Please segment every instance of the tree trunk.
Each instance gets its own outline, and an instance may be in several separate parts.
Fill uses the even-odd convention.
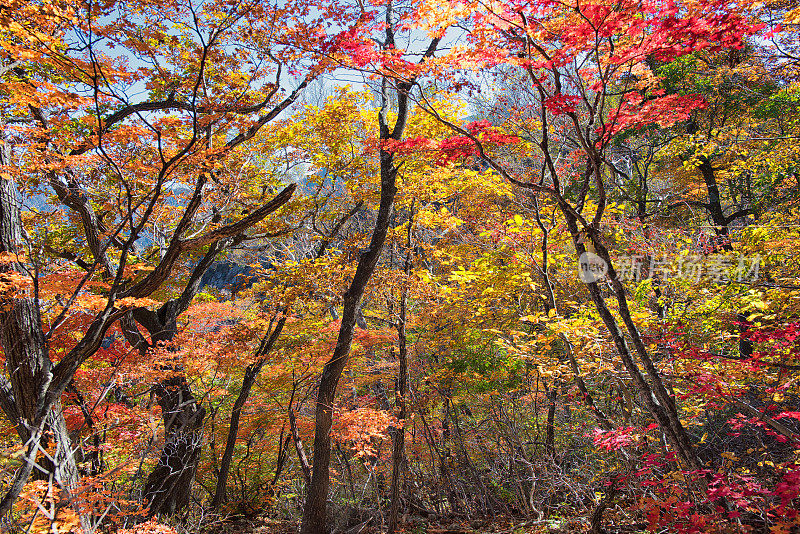
[[[608,251],[596,236],[596,230],[590,227],[586,229],[598,256],[608,265],[608,274],[619,308],[618,312],[628,332],[636,354],[644,366],[645,374],[638,366],[617,321],[608,307],[597,282],[588,283],[587,287],[601,319],[607,328],[623,363],[632,379],[640,397],[661,428],[677,455],[689,469],[699,469],[700,462],[678,415],[676,406],[650,356],[632,319],[623,287],[616,274]],[[578,238],[579,234],[576,218],[564,209],[564,215],[574,239],[574,244],[579,255],[586,251],[583,242]]]
[[[146,480],[143,491],[143,499],[147,506],[149,516],[160,515],[170,515],[188,506],[192,485],[201,453],[203,434],[203,423],[206,411],[196,400],[179,362],[165,362],[160,369],[169,376],[155,385],[153,390],[161,408],[165,431],[165,442],[157,464]],[[212,244],[202,259],[195,267],[185,288],[178,298],[170,299],[155,311],[137,307],[130,316],[123,320],[123,332],[131,345],[143,354],[159,344],[170,344],[177,334],[177,317],[189,307],[192,299],[199,289],[202,276],[211,265],[218,254],[230,244],[231,240],[221,240]],[[136,322],[144,327],[151,336],[149,344],[139,331]]]
[[[399,508],[400,482],[400,476],[404,463],[405,423],[407,416],[407,407],[408,371],[406,325],[407,297],[407,286],[404,284],[401,295],[399,319],[396,328],[398,336],[398,350],[399,372],[396,395],[398,408],[398,418],[402,421],[392,435],[393,444],[392,459],[392,470],[390,486],[390,511],[388,521],[388,534],[393,534],[397,528]],[[411,267],[411,237],[413,218],[413,210],[409,221],[408,238],[408,249],[405,262],[406,284]]]
[[[220,470],[214,496],[211,504],[212,510],[217,508],[225,501],[227,480],[229,475],[231,463],[238,434],[241,413],[257,377],[268,355],[271,351],[281,332],[286,320],[285,315],[277,321],[274,329],[263,337],[256,354],[256,360],[246,368],[239,394],[235,400],[231,415],[226,445],[220,464]]]
[[[330,432],[332,424],[332,412],[336,388],[350,352],[358,310],[367,284],[376,266],[384,246],[394,207],[398,169],[395,165],[393,153],[382,148],[380,152],[380,168],[381,190],[379,209],[368,249],[361,253],[351,285],[344,295],[342,320],[336,345],[331,358],[324,367],[319,386],[316,410],[312,481],[308,491],[301,526],[301,534],[323,534],[326,530],[327,500],[330,482],[329,468],[331,447]],[[389,79],[384,78],[382,85],[382,103],[378,116],[381,140],[401,140],[407,123],[409,93],[414,85],[410,82],[396,82],[397,111],[393,128],[389,128],[386,117],[390,100],[388,92]],[[391,1],[386,5],[386,40],[383,45],[389,49],[395,49],[394,34],[393,5]],[[432,56],[438,46],[440,38],[434,38],[423,55],[423,60]]]
[[[361,254],[352,282],[344,297],[343,313],[336,346],[331,358],[324,367],[320,382],[316,407],[315,433],[311,483],[308,489],[300,534],[320,534],[325,532],[327,500],[330,482],[329,473],[331,441],[332,411],[337,385],[349,355],[356,323],[356,317],[366,286],[374,271],[385,243],[394,207],[397,169],[394,164],[394,157],[391,152],[380,150],[381,198],[377,218],[368,249]],[[404,129],[407,111],[399,115],[392,133],[384,122],[381,109],[381,139],[399,139]],[[398,99],[407,101],[407,94],[400,94]]]
[[[556,403],[558,392],[557,393],[558,384],[554,383],[551,388],[548,388],[545,382],[545,390],[548,400],[548,408],[546,424],[545,450],[547,455],[554,457],[555,453],[554,436],[555,438],[555,414],[557,403]]]
[[[186,507],[189,502],[191,487],[200,457],[203,435],[203,422],[206,411],[197,401],[178,361],[165,361],[159,368],[167,377],[152,387],[162,411],[162,418],[165,430],[165,441],[157,464],[146,480],[143,490],[143,499],[148,507],[148,515],[170,515]],[[156,311],[140,308],[133,309],[132,316],[123,321],[123,331],[129,342],[143,354],[158,344],[170,343],[177,333],[177,317],[183,309],[179,299],[171,299]],[[141,325],[151,334],[151,343],[147,342],[137,328],[136,323]],[[185,291],[196,292],[191,283]]]
[[[165,428],[165,442],[158,463],[148,477],[144,489],[145,501],[149,508],[149,515],[170,515],[188,506],[192,484],[199,460],[203,436],[202,432],[205,409],[197,403],[184,376],[181,374],[163,381],[156,386],[155,391],[162,410],[162,417]]]
[[[144,499],[149,507],[149,515],[170,515],[188,505],[193,480],[198,466],[202,445],[205,411],[196,400],[178,362],[167,363],[162,367],[168,374],[176,375],[162,381],[154,387],[162,413],[165,429],[165,444],[156,467],[149,475],[144,488]],[[167,301],[156,312],[141,307],[134,310],[133,318],[151,334],[151,344],[147,343],[133,323],[123,330],[130,343],[143,352],[160,343],[170,343],[177,334],[177,317],[187,310],[200,287],[201,279],[218,255],[229,246],[241,242],[245,234],[238,234],[231,238],[221,239],[211,244],[201,260],[193,269],[187,284],[179,297]],[[289,200],[295,188],[290,185],[259,210],[265,214],[272,213]],[[235,430],[238,430],[238,413]],[[264,339],[259,350],[264,349]],[[220,498],[224,498],[224,489]],[[243,226],[241,232],[248,228]]]
[[[26,270],[19,259],[25,253],[22,244],[22,224],[20,216],[20,199],[14,182],[9,178],[0,178],[0,253],[10,254],[9,261],[0,262],[0,281],[10,284],[11,288],[0,296],[0,345],[4,354],[8,378],[0,377],[0,404],[9,421],[14,425],[23,443],[28,445],[29,457],[3,503],[3,508],[11,504],[29,476],[34,473],[37,478],[48,480],[61,489],[63,495],[68,499],[79,483],[79,476],[72,451],[60,400],[47,401],[48,388],[53,378],[53,365],[49,358],[47,342],[42,328],[40,312],[34,290],[26,288],[15,290],[14,273],[25,274]],[[87,519],[81,518],[85,528]]]
[[[307,485],[311,485],[311,468],[309,463],[300,437],[297,429],[296,418],[293,407],[290,405],[288,414],[290,425],[291,436],[293,441],[304,478]]]
[[[279,449],[277,458],[276,467],[270,486],[270,492],[273,496],[277,494],[276,487],[278,480],[279,480],[289,454],[289,444],[292,438],[291,434],[287,433],[284,438],[285,424],[281,431],[281,435],[279,441]]]
[[[322,534],[326,528],[326,506],[330,480],[329,475],[330,453],[330,431],[332,424],[332,411],[337,384],[348,359],[355,328],[357,311],[367,284],[376,266],[384,245],[390,222],[396,191],[395,183],[397,170],[393,164],[393,154],[382,150],[380,155],[381,163],[381,201],[375,226],[368,250],[362,253],[352,282],[344,297],[343,313],[336,346],[332,356],[325,366],[321,377],[316,406],[315,432],[312,479],[305,505],[301,530],[301,534]]]
[[[736,218],[736,214],[730,217],[725,217],[721,202],[721,197],[716,178],[715,170],[707,156],[701,156],[699,168],[702,174],[706,187],[709,202],[705,206],[712,219],[717,240],[712,246],[712,252],[716,252],[719,249],[728,252],[733,251],[729,235],[729,224]]]

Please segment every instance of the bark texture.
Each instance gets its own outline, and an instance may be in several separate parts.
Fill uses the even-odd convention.
[[[19,287],[15,277],[27,273],[21,259],[24,254],[19,196],[13,180],[0,177],[0,252],[20,259],[0,263],[0,281],[10,285],[0,297],[0,345],[4,354],[7,377],[0,377],[0,404],[6,416],[16,427],[17,433],[28,449],[27,461],[19,471],[16,479],[0,506],[0,514],[6,512],[31,474],[40,479],[48,480],[61,489],[68,501],[80,481],[59,397],[47,395],[52,382],[54,365],[49,358],[47,340],[42,327],[40,311],[32,288]]]

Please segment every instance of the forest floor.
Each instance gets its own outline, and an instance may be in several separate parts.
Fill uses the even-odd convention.
[[[525,520],[520,518],[500,517],[487,520],[431,522],[419,517],[407,517],[401,522],[399,532],[411,534],[480,534],[484,533],[501,534],[569,534],[586,533],[589,529],[589,520],[583,517],[542,520]],[[298,521],[282,521],[265,518],[259,518],[252,520],[241,520],[224,523],[216,532],[227,534],[296,534],[298,527]],[[342,529],[335,530],[333,534],[378,534],[386,530],[369,522]],[[638,523],[606,525],[601,532],[608,534],[624,534],[641,532],[645,525]]]

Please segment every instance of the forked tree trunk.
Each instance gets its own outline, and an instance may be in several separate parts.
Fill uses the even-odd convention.
[[[157,464],[148,476],[143,489],[143,500],[148,509],[148,516],[173,514],[188,505],[191,493],[191,488],[200,457],[203,435],[203,421],[207,411],[196,401],[179,361],[166,361],[159,365],[164,378],[152,387],[161,411],[165,431],[164,443]],[[194,283],[190,282],[181,298],[169,300],[156,311],[140,308],[134,309],[132,314],[123,321],[123,331],[127,340],[143,354],[160,344],[169,344],[177,334],[177,317],[185,308],[181,303],[189,292],[187,303],[196,291],[205,263],[209,264],[218,251],[213,247],[192,275]],[[145,328],[150,335],[149,343],[137,328],[137,323]]]
[[[179,361],[166,361],[159,366],[164,378],[152,387],[162,412],[162,418],[165,430],[164,445],[160,453],[158,462],[148,476],[143,489],[143,500],[148,509],[148,516],[161,515],[170,515],[186,507],[189,503],[191,488],[200,457],[203,437],[203,423],[206,412],[196,399]],[[129,342],[143,354],[157,345],[170,343],[177,333],[176,319],[181,310],[180,299],[172,299],[156,311],[139,308],[134,310],[132,316],[123,321],[123,331]],[[135,323],[142,325],[151,336],[149,343],[139,331]],[[191,283],[185,291],[194,292]]]
[[[598,256],[608,265],[608,273],[613,292],[619,307],[618,312],[633,346],[633,353],[617,320],[611,312],[597,282],[588,283],[587,287],[601,319],[608,330],[624,366],[631,377],[640,398],[659,425],[662,431],[679,458],[688,469],[698,469],[701,465],[687,433],[680,420],[674,400],[663,384],[662,378],[645,346],[638,329],[632,319],[623,287],[614,269],[609,253],[597,237],[596,229],[588,228],[589,236]],[[578,238],[580,234],[575,217],[567,211],[562,210],[574,240],[574,244],[579,255],[586,251],[583,241]],[[644,373],[635,360],[634,354],[638,357],[644,367]]]
[[[156,466],[145,483],[143,495],[149,515],[170,515],[188,506],[193,481],[198,466],[203,440],[203,423],[206,412],[194,396],[180,362],[168,362],[161,363],[161,369],[167,376],[153,387],[162,411],[162,416],[165,428],[165,443]],[[193,270],[185,287],[179,297],[171,299],[155,310],[137,307],[123,325],[123,331],[129,342],[143,354],[159,344],[169,345],[178,333],[177,318],[189,308],[194,297],[200,289],[201,279],[218,255],[228,247],[240,243],[244,238],[244,233],[213,242]],[[295,186],[291,184],[258,210],[263,214],[260,220],[286,203],[294,192]],[[150,335],[150,341],[145,340],[135,323],[145,328]],[[248,228],[243,226],[241,232]]]

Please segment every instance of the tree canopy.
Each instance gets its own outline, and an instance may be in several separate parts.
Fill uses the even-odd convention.
[[[136,534],[257,530],[311,534],[370,532],[793,532],[800,528],[800,267],[793,251],[800,243],[798,155],[800,151],[800,8],[790,3],[702,0],[508,0],[209,1],[197,2],[15,0],[0,7],[0,351],[0,524],[10,532],[115,532]]]

